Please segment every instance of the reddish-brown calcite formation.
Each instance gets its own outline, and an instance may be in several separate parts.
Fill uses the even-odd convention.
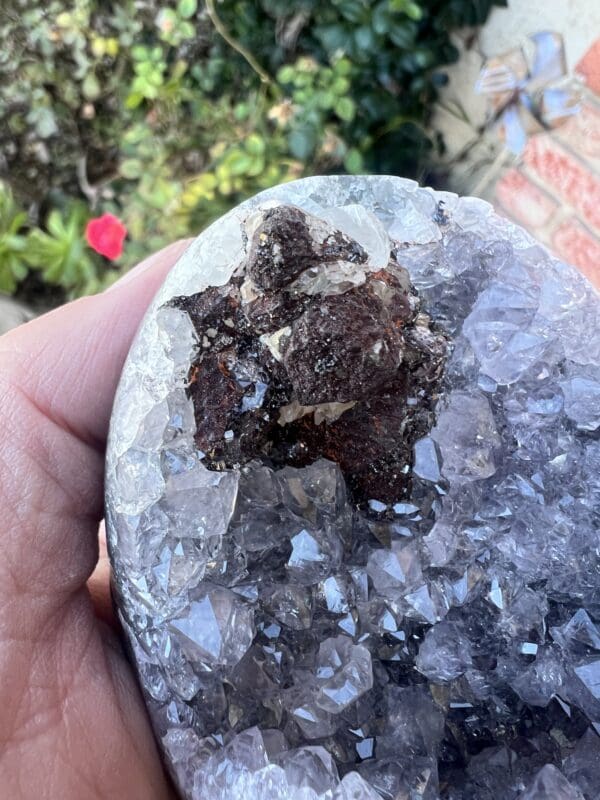
[[[404,498],[409,487],[409,471],[414,443],[430,430],[447,352],[446,335],[432,327],[405,270],[392,258],[386,270],[368,271],[365,252],[358,242],[293,206],[280,206],[267,213],[250,240],[247,261],[225,287],[214,287],[193,296],[177,298],[172,303],[189,314],[198,336],[198,349],[189,374],[189,392],[195,408],[197,445],[205,454],[205,464],[213,469],[234,468],[257,458],[272,466],[306,465],[323,456],[339,464],[359,505],[373,498],[391,503]],[[341,263],[350,280],[338,276]]]

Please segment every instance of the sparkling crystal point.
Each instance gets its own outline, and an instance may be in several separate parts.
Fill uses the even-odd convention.
[[[548,764],[543,767],[536,775],[532,784],[528,789],[519,795],[519,800],[545,800],[550,797],[554,800],[584,800],[584,796],[581,791],[570,783],[555,766]]]

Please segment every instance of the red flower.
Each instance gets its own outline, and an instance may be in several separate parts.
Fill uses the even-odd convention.
[[[88,244],[97,252],[111,260],[117,259],[123,253],[123,242],[127,234],[127,230],[124,224],[116,217],[110,213],[106,213],[101,216],[96,218],[90,219],[87,224],[85,233]]]

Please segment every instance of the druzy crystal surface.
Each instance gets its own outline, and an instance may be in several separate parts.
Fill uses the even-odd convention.
[[[237,207],[198,238],[174,267],[143,323],[125,366],[114,409],[107,461],[107,523],[117,605],[159,744],[182,797],[192,800],[543,800],[591,800],[600,796],[600,300],[585,280],[480,201],[428,190],[398,178],[312,178],[270,190]]]

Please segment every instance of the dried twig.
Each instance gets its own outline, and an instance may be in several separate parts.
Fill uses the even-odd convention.
[[[98,199],[99,188],[89,183],[87,175],[87,159],[85,154],[77,160],[76,169],[79,186],[82,192],[89,201],[92,208],[94,208]]]

